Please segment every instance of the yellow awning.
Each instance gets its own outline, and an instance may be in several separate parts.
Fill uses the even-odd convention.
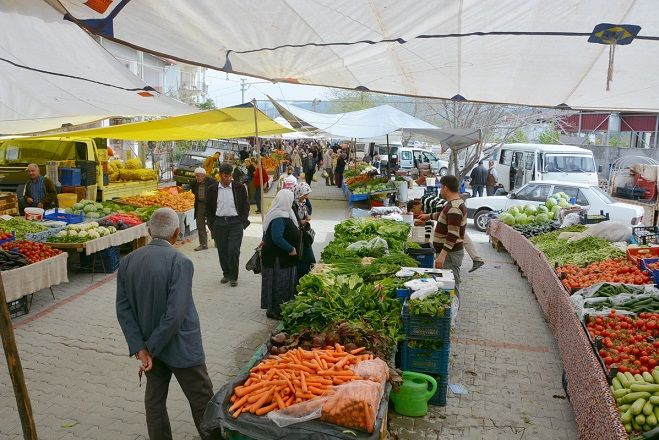
[[[64,132],[60,133],[51,133],[44,137],[94,137],[125,140],[146,141],[202,140],[220,138],[236,138],[251,137],[256,135],[254,107],[250,106],[233,107],[214,110],[156,120],[126,124],[108,127]],[[285,133],[293,131],[275,122],[259,110],[256,110],[257,117],[258,137]]]

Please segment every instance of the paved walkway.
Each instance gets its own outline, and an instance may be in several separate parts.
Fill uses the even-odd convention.
[[[452,337],[449,383],[462,384],[469,394],[458,396],[449,391],[446,408],[433,407],[425,417],[419,418],[402,417],[390,410],[390,429],[399,439],[486,440],[500,439],[537,440],[577,439],[578,435],[573,413],[561,385],[562,365],[554,339],[544,319],[527,280],[521,277],[510,256],[504,252],[498,253],[487,244],[487,236],[470,228],[468,232],[476,244],[477,250],[486,261],[486,265],[472,274],[465,273],[473,264],[466,254],[462,269],[463,278],[461,305]]]
[[[487,260],[487,266],[472,275],[465,276],[463,302],[454,343],[450,382],[463,384],[470,394],[462,397],[450,395],[446,409],[433,408],[427,417],[415,419],[401,417],[390,411],[391,437],[403,439],[545,439],[576,438],[574,422],[568,401],[553,396],[563,396],[560,381],[562,367],[552,339],[528,286],[505,254],[498,254],[482,243],[486,237],[472,232],[479,250]],[[70,283],[55,287],[56,302],[47,290],[37,294],[30,314],[13,322],[40,438],[49,440],[70,439],[146,439],[143,403],[144,388],[139,386],[136,361],[127,357],[127,347],[116,320],[114,307],[115,275],[96,277],[93,283],[89,274],[72,274]],[[266,318],[259,306],[260,278],[241,270],[261,237],[260,218],[253,214],[242,245],[239,287],[231,288],[219,284],[218,259],[214,248],[201,252],[193,252],[196,242],[183,243],[179,249],[191,258],[195,264],[194,297],[200,315],[209,370],[215,389],[237,374],[277,322]],[[0,362],[0,439],[19,440],[22,435],[11,384],[3,356]],[[316,256],[332,235],[333,226],[347,214],[345,202],[315,201],[313,219],[316,232]],[[186,401],[178,385],[173,380],[168,405],[175,440],[189,440],[197,438]]]

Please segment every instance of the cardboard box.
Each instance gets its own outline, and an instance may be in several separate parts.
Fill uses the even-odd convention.
[[[86,196],[87,191],[87,187],[81,186],[62,186],[61,192],[64,193],[75,193],[77,196],[77,200],[78,202],[85,198]]]

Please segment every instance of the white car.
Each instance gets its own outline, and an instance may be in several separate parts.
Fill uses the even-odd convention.
[[[576,204],[588,208],[588,215],[598,215],[602,212],[609,215],[610,220],[620,222],[632,226],[638,226],[642,224],[644,212],[642,207],[630,204],[616,202],[598,187],[585,183],[562,182],[556,181],[532,181],[522,187],[518,190],[505,196],[496,196],[468,198],[465,202],[468,213],[468,218],[474,219],[474,226],[481,231],[485,231],[488,220],[488,214],[493,211],[504,211],[514,206],[530,204],[537,205],[544,204],[547,198],[559,192],[564,192],[571,198],[576,199]]]

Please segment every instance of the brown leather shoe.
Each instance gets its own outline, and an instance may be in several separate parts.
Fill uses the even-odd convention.
[[[194,251],[198,251],[207,250],[208,248],[209,247],[204,245],[200,245],[194,249]]]

